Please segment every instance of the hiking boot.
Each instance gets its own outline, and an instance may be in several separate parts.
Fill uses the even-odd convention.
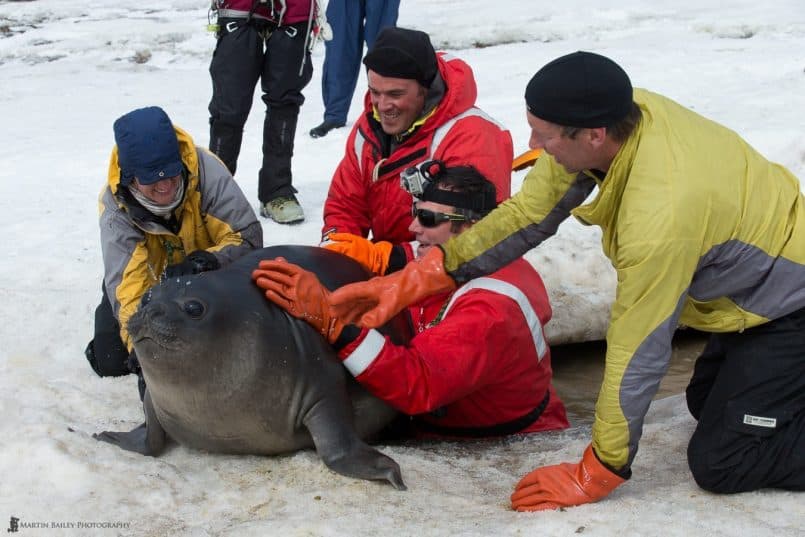
[[[277,222],[283,224],[288,224],[300,222],[304,220],[304,212],[295,197],[291,196],[281,196],[261,204],[260,211],[261,216],[272,219]]]
[[[339,124],[325,120],[319,125],[310,130],[309,134],[313,138],[318,138],[326,136],[331,130],[345,126],[345,123],[341,123]]]

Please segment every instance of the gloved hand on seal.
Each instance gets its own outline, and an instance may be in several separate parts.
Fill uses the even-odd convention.
[[[386,276],[372,278],[368,281],[349,284],[334,291],[329,297],[331,314],[337,317],[344,323],[353,323],[366,328],[376,328],[381,326],[410,304],[437,293],[454,290],[457,284],[444,269],[444,255],[441,248],[433,247],[422,257],[408,263],[403,269]]]
[[[317,330],[330,344],[334,344],[344,328],[344,323],[329,314],[328,301],[329,291],[322,285],[315,274],[306,270],[280,257],[274,260],[264,260],[259,263],[259,268],[252,273],[252,277],[258,287],[264,290],[267,298],[293,316],[307,322]]]
[[[327,249],[341,253],[355,260],[372,273],[378,275],[384,275],[388,267],[393,245],[386,241],[373,242],[360,236],[349,233],[331,233],[326,235],[321,246]]]
[[[220,268],[220,264],[215,255],[205,250],[197,250],[187,255],[185,259],[179,263],[168,265],[164,272],[164,278],[168,279],[186,275],[196,274]]]

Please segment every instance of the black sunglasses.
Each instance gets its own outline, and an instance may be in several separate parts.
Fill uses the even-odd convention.
[[[421,225],[426,228],[432,228],[449,221],[467,221],[467,218],[463,215],[458,214],[437,212],[412,206],[412,216],[418,219]]]

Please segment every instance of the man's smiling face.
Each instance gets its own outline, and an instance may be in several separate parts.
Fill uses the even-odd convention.
[[[387,77],[378,74],[370,69],[367,74],[368,84],[372,105],[377,112],[384,132],[390,135],[397,135],[407,131],[423,111],[427,89],[415,80]]]

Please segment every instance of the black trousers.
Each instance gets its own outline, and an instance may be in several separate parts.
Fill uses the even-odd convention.
[[[127,375],[133,373],[138,375],[138,387],[141,401],[144,397],[145,382],[134,352],[129,353],[120,336],[120,326],[113,314],[111,304],[105,289],[105,285],[102,284],[102,299],[96,309],[94,323],[95,327],[93,339],[89,342],[85,350],[85,355],[90,365],[97,375],[102,377]]]
[[[296,192],[292,185],[291,162],[298,114],[304,99],[302,91],[311,80],[313,70],[310,54],[305,45],[306,41],[307,22],[280,27],[272,32],[258,22],[246,24],[243,19],[219,19],[221,30],[209,69],[213,87],[212,97],[209,105],[210,119],[210,150],[220,157],[234,175],[241,146],[243,128],[249,114],[257,81],[261,81],[262,99],[266,106],[263,134],[263,163],[259,176],[259,200],[265,202],[280,196],[290,195]]]
[[[94,329],[94,338],[88,344],[85,354],[93,370],[101,377],[126,375],[131,372],[128,366],[129,353],[120,336],[120,326],[113,314],[111,304],[105,289],[105,285],[102,284],[102,300],[95,310]]]
[[[766,488],[805,490],[805,308],[776,320],[740,333],[713,334],[695,365],[693,376],[686,392],[689,410],[699,423],[688,445],[688,463],[694,478],[703,489],[719,493],[734,493]]]

